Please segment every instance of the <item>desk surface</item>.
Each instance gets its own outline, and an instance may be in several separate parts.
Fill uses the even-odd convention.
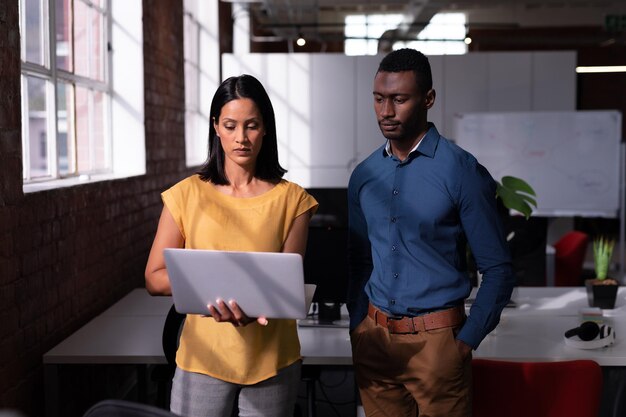
[[[605,310],[616,331],[617,341],[612,347],[593,350],[581,350],[566,346],[563,341],[563,332],[579,324],[578,309],[587,307],[585,289],[564,287],[520,287],[515,298],[519,307],[506,309],[496,330],[486,337],[473,356],[481,358],[515,360],[550,361],[587,358],[595,360],[602,366],[626,366],[626,288],[620,288],[615,310]],[[152,297],[143,289],[136,289],[42,356],[45,365],[66,364],[142,364],[165,363],[161,345],[162,326],[166,315],[171,305],[171,297]],[[347,328],[330,328],[298,327],[304,364],[317,365],[351,365],[351,350]]]
[[[505,308],[503,312],[503,316],[536,315],[551,316],[577,316],[581,309],[589,308],[587,298],[585,287],[519,287],[514,290],[512,297],[516,304],[516,308]],[[613,317],[623,316],[626,321],[626,287],[620,287],[614,309],[603,311],[604,316]],[[473,289],[470,296],[471,298],[475,297],[477,289]]]

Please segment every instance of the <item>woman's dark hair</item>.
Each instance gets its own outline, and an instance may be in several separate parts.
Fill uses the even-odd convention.
[[[208,181],[220,185],[228,185],[229,181],[224,170],[224,151],[214,126],[214,121],[218,122],[223,106],[233,100],[245,98],[252,100],[258,108],[261,114],[265,131],[265,135],[262,140],[262,145],[257,158],[254,177],[271,182],[278,182],[287,171],[281,167],[278,158],[276,126],[274,111],[269,96],[260,82],[251,75],[243,74],[243,75],[231,77],[222,82],[216,91],[211,104],[210,113],[209,136],[209,152],[207,160],[197,173],[203,181]]]
[[[383,58],[379,65],[378,72],[393,72],[414,71],[418,87],[424,93],[432,89],[432,74],[430,64],[427,57],[422,53],[414,49],[408,48],[403,48],[391,52]]]

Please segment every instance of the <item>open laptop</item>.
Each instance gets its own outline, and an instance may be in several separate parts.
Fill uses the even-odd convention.
[[[221,299],[225,301],[234,300],[249,317],[257,317],[301,319],[306,317],[309,305],[305,296],[305,289],[302,258],[298,253],[248,252],[201,250],[165,248],[164,255],[172,291],[173,300],[176,310],[181,313],[210,315],[207,304],[216,305],[216,300]]]

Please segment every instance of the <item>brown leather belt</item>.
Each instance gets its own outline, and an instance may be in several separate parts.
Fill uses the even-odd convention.
[[[465,319],[465,311],[464,306],[459,306],[414,317],[397,317],[389,316],[374,306],[370,303],[368,307],[368,314],[377,324],[387,328],[390,333],[408,334],[448,327],[453,327],[462,324]]]

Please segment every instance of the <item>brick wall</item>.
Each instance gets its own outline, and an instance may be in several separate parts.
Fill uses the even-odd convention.
[[[0,2],[0,156],[0,408],[15,408],[32,417],[43,415],[43,378],[42,355],[133,288],[143,286],[143,272],[161,209],[160,192],[191,172],[185,167],[184,144],[184,85],[182,0],[143,0],[144,30],[145,108],[147,174],[139,177],[90,184],[23,195],[21,174],[20,75],[18,8],[16,1]]]

